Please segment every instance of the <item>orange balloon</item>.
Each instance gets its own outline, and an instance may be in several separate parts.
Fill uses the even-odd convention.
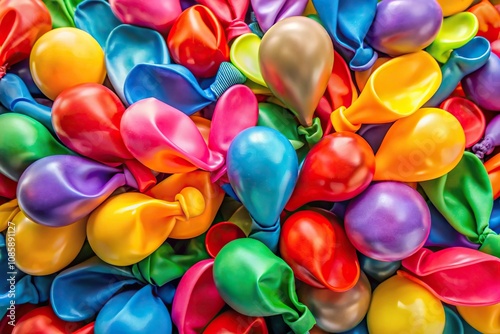
[[[465,135],[462,127],[457,119],[449,113],[441,109],[435,108],[423,108],[408,117],[396,121],[391,127],[384,138],[375,158],[376,162],[376,168],[374,180],[389,180],[407,182],[420,182],[437,178],[451,171],[459,163],[465,148]]]
[[[484,163],[484,165],[488,173],[489,178],[492,186],[493,192],[493,198],[496,199],[500,196],[500,153],[494,156],[490,159]]]

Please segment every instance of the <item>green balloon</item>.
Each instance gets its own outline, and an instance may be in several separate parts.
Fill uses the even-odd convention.
[[[222,248],[216,257],[214,263],[214,280],[220,295],[227,304],[239,313],[249,316],[264,317],[276,315],[282,315],[284,321],[296,334],[306,333],[315,325],[315,320],[309,309],[303,304],[299,302],[296,292],[293,272],[286,262],[274,254],[260,241],[249,238],[244,238],[232,241]]]
[[[465,152],[459,164],[451,171],[447,174],[439,178],[432,180],[420,183],[430,201],[454,228],[469,239],[470,241],[481,245],[480,251],[500,257],[500,237],[489,226],[489,220],[491,215],[493,204],[493,200],[492,187],[486,170],[482,162],[473,154],[469,152]]]
[[[74,18],[74,14],[79,3],[84,0],[43,0],[50,13],[52,20],[52,24],[53,28],[70,27],[75,27]]]
[[[278,131],[288,139],[294,148],[296,150],[304,146],[305,142],[299,138],[298,128],[299,124],[293,115],[287,109],[272,103],[259,103],[259,109],[258,126],[263,126],[271,128]]]
[[[186,271],[196,263],[202,260],[210,258],[205,248],[205,234],[189,240],[183,240],[176,243],[174,248],[168,243],[164,243],[154,252],[146,258],[138,263],[133,265],[132,270],[135,277],[144,282],[158,286],[162,286],[167,283],[183,276]]]
[[[57,141],[47,129],[39,122],[25,115],[14,113],[7,113],[0,115],[0,148],[0,172],[13,180],[17,181],[26,168],[34,162],[45,157],[55,155],[76,155],[71,151]]]

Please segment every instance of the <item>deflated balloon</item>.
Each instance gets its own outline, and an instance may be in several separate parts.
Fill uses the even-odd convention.
[[[224,28],[227,36],[227,40],[230,41],[243,34],[251,32],[245,22],[245,18],[250,2],[249,0],[233,0],[225,1],[217,0],[219,1],[207,0],[197,0],[197,2],[209,8],[218,19]]]
[[[227,310],[219,315],[203,330],[203,334],[224,334],[228,332],[232,333],[251,334],[268,334],[268,329],[266,323],[263,317],[253,317],[245,316],[233,310]]]
[[[307,0],[280,0],[271,2],[264,0],[251,0],[252,7],[254,11],[256,20],[264,33],[278,22],[292,16],[301,16],[307,4]]]

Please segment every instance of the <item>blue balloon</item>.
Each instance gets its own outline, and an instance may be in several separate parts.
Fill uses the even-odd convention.
[[[96,318],[94,330],[95,334],[119,333],[124,334],[147,333],[161,333],[168,334],[172,333],[172,323],[169,312],[161,299],[155,295],[152,286],[148,285],[137,291],[128,291],[120,293],[111,298],[101,310]]]
[[[188,115],[190,115],[216,101],[224,92],[232,86],[238,84],[242,84],[246,81],[246,77],[235,67],[230,63],[223,61],[214,80],[208,88],[203,89],[192,73],[186,68],[180,65],[173,64],[169,65],[147,64],[140,64],[134,67],[125,80],[124,92],[127,103],[132,104],[140,100],[153,97],[183,112]]]
[[[90,34],[99,44],[103,48],[105,47],[107,38],[113,29],[122,23],[114,15],[108,2],[103,0],[87,0],[80,3],[77,7],[75,11],[74,19],[76,27]]]
[[[165,40],[157,31],[150,29],[123,24],[118,26],[110,33],[105,46],[105,54],[107,74],[117,94],[123,101],[127,103],[124,92],[124,87],[126,79],[131,70],[137,65],[142,64],[169,64],[171,61]]]
[[[451,55],[447,62],[441,67],[442,77],[442,82],[439,88],[432,98],[425,104],[425,107],[437,107],[443,101],[454,91],[458,84],[465,76],[470,74],[485,65],[488,60],[491,53],[491,49],[489,41],[482,37],[474,37],[473,39],[463,46],[452,51]]]
[[[500,197],[493,202],[493,207],[491,217],[490,215],[489,227],[498,234],[500,234]]]
[[[279,236],[279,220],[280,214],[291,196],[297,180],[298,172],[298,160],[294,149],[286,137],[274,129],[260,126],[256,126],[245,130],[236,136],[229,148],[226,161],[229,181],[237,196],[247,209],[254,220],[252,231],[257,237],[267,245],[274,244],[270,249],[275,249],[277,245],[275,238]],[[263,234],[270,237],[262,240]]]
[[[377,53],[370,46],[364,42],[367,33],[371,25],[374,20],[377,8],[378,0],[313,0],[312,2],[323,25],[329,33],[335,44],[343,50],[345,54],[350,60],[349,67],[355,71],[363,71],[369,69],[374,63],[378,57]]]

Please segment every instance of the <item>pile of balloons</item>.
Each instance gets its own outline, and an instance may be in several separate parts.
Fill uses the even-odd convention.
[[[500,5],[488,0],[154,0],[0,0],[0,269],[0,334],[94,334],[177,333],[181,334],[392,333],[500,334],[500,102]]]

